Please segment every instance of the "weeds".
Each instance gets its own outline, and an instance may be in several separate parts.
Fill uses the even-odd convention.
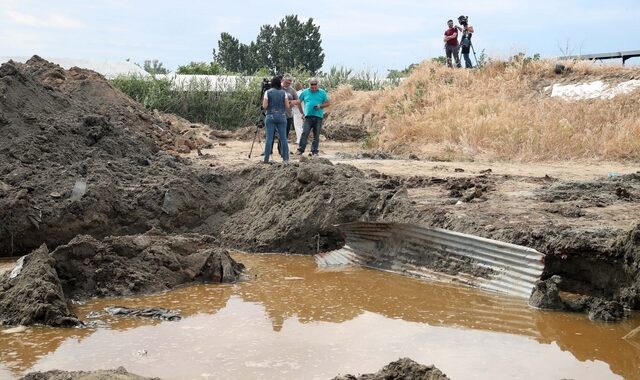
[[[218,128],[232,130],[250,125],[255,122],[260,110],[260,84],[258,79],[235,78],[230,82],[223,85],[219,83],[208,80],[206,76],[198,77],[194,76],[191,80],[179,82],[165,78],[153,77],[128,77],[116,77],[111,83],[116,87],[151,110],[156,109],[163,112],[176,114],[193,122],[200,122],[212,125]]]
[[[542,61],[536,56],[529,58],[521,56],[507,62],[489,61],[482,68],[474,70],[454,70],[426,61],[397,87],[382,90],[378,97],[355,94],[350,106],[359,111],[366,107],[366,112],[382,115],[379,132],[367,140],[367,146],[398,152],[417,152],[426,146],[439,148],[439,156],[462,158],[471,155],[485,154],[491,158],[525,160],[549,160],[584,158],[640,160],[640,90],[608,100],[600,99],[569,101],[550,97],[542,88],[561,79],[553,73],[554,62]],[[574,81],[587,81],[584,76],[588,74],[592,78],[637,77],[638,69],[594,65],[584,62],[572,62],[571,73]]]

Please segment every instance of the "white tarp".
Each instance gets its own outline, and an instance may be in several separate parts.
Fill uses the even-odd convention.
[[[248,76],[211,75],[198,75],[176,74],[156,74],[154,78],[168,80],[172,82],[172,90],[177,91],[202,90],[211,91],[226,91],[233,90],[241,86],[248,86],[251,82],[253,78]]]
[[[588,82],[584,83],[564,85],[560,84],[555,84],[546,88],[551,90],[551,97],[560,97],[566,100],[599,99],[613,99],[616,95],[629,93],[640,86],[640,80],[630,80],[613,85],[609,85],[601,81]]]
[[[77,59],[65,58],[43,57],[43,59],[59,65],[65,69],[69,69],[73,67],[77,67],[95,71],[102,75],[109,80],[121,75],[128,76],[126,75],[149,76],[148,73],[138,66],[131,62],[121,61],[107,61],[97,60]],[[4,63],[10,60],[23,63],[32,57],[0,57],[0,63]]]

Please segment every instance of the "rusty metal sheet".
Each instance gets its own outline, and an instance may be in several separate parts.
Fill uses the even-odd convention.
[[[390,271],[425,279],[457,283],[520,297],[528,298],[543,269],[543,254],[531,248],[442,229],[409,224],[374,222],[357,222],[337,226],[345,236],[346,246],[337,250],[318,254],[314,257],[319,266],[358,265]]]

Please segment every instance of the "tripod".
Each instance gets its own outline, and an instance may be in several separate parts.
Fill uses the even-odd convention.
[[[254,134],[254,136],[248,158],[251,158],[252,151],[257,137],[258,135],[259,130],[264,127],[264,114],[261,110],[258,117],[258,119],[256,122],[256,128]],[[260,140],[259,143],[261,147],[262,145],[261,141]]]
[[[476,62],[476,67],[478,67],[478,61],[475,50],[472,42],[470,45],[470,46],[472,53],[473,51],[474,58]]]

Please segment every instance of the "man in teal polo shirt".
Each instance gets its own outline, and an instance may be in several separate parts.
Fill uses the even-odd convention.
[[[301,155],[304,153],[309,135],[312,130],[313,134],[313,139],[311,147],[311,155],[315,156],[318,155],[319,141],[320,134],[324,113],[324,108],[329,105],[329,101],[328,96],[324,90],[318,87],[318,80],[312,77],[309,81],[309,87],[300,94],[299,98],[304,104],[303,113],[304,121],[302,134],[296,154]]]

